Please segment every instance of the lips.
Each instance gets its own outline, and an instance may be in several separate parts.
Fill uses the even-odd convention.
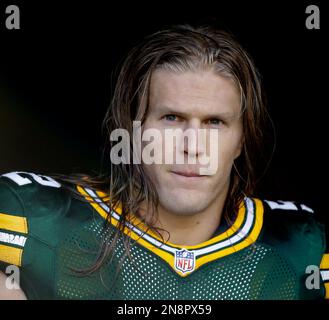
[[[200,175],[199,172],[185,171],[170,171],[173,173],[177,175],[179,175],[185,177],[191,177],[189,178],[196,177],[204,177],[204,175]]]

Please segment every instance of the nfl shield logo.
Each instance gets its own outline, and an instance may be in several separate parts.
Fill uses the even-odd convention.
[[[194,270],[195,266],[195,254],[193,251],[189,251],[185,249],[180,249],[182,250],[177,250],[175,253],[175,268],[183,273],[189,272]]]

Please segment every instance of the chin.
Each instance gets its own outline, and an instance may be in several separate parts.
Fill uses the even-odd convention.
[[[177,215],[182,215],[186,216],[198,214],[207,208],[209,204],[203,196],[202,198],[202,194],[199,190],[198,194],[194,194],[194,192],[186,191],[184,195],[179,192],[168,196],[160,197],[160,205],[168,211]]]

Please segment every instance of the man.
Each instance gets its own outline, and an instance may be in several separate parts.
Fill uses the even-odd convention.
[[[329,263],[325,248],[324,227],[315,219],[312,209],[298,203],[279,201],[263,201],[253,197],[255,182],[255,165],[262,150],[263,126],[267,117],[259,77],[251,59],[243,49],[229,34],[207,27],[178,26],[152,34],[130,52],[121,69],[112,102],[104,121],[108,134],[111,156],[109,174],[97,176],[50,177],[24,172],[14,172],[2,175],[0,179],[0,257],[3,272],[11,265],[18,266],[22,291],[17,290],[16,298],[41,299],[316,299],[326,297]],[[114,133],[117,128],[129,134],[128,147],[114,159],[115,151],[120,141]],[[8,288],[8,279],[2,274],[2,298],[13,298],[12,289]],[[155,131],[153,139],[142,139],[139,153],[136,141],[149,130]],[[166,138],[168,133],[179,132],[170,145]],[[153,144],[153,153],[143,152]],[[141,132],[133,130],[140,122]],[[323,278],[315,271],[321,267]],[[121,143],[127,140],[123,133]],[[307,273],[311,266],[314,274]],[[215,166],[208,166],[215,159]]]

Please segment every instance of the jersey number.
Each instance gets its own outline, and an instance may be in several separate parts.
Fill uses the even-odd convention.
[[[33,180],[41,185],[50,187],[59,188],[61,187],[61,184],[56,181],[52,178],[47,176],[39,175],[33,173],[23,172],[13,172],[5,174],[1,176],[7,177],[20,186],[26,185],[32,183],[32,180],[26,177],[21,176],[22,173],[30,176]]]
[[[281,200],[277,201],[273,201],[265,200],[271,208],[272,209],[278,209],[289,210],[293,210],[297,211],[298,209],[298,207],[293,202],[289,201],[283,201]],[[314,212],[313,209],[312,209],[307,206],[303,204],[300,204],[301,209],[312,213]]]

